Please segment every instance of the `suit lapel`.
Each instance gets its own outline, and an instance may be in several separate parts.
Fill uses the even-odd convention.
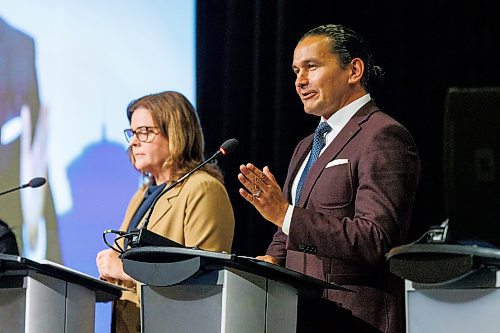
[[[304,160],[311,149],[313,140],[313,133],[311,135],[305,138],[300,144],[297,150],[293,156],[289,166],[289,169],[285,183],[283,188],[289,202],[291,202],[291,190],[293,182],[296,177],[298,171]]]
[[[367,120],[370,114],[379,110],[373,101],[372,100],[355,113],[355,114],[347,123],[310,169],[304,184],[298,206],[304,207],[315,184],[321,174],[328,163],[337,157],[337,156],[342,150],[357,134],[362,129],[361,124]]]

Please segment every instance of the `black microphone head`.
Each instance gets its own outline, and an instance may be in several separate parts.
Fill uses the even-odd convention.
[[[33,178],[33,179],[29,181],[28,186],[32,188],[35,188],[44,185],[46,183],[46,179],[42,177],[36,177],[38,178]]]
[[[226,141],[222,144],[220,148],[220,152],[224,155],[228,154],[230,153],[236,149],[238,145],[238,141],[235,139],[233,138]]]

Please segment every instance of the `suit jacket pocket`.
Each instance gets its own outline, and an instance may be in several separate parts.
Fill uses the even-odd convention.
[[[345,163],[326,168],[323,171],[316,183],[311,194],[311,200],[314,200],[315,204],[321,208],[326,209],[335,209],[345,207],[352,203],[354,194],[353,191],[353,184],[351,168],[350,169],[351,163]]]

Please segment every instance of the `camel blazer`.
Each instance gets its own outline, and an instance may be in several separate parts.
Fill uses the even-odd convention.
[[[384,254],[391,248],[402,244],[406,237],[420,173],[420,165],[416,145],[407,130],[393,119],[381,112],[371,100],[356,113],[317,160],[310,170],[304,185],[298,206],[294,207],[288,236],[278,229],[266,253],[277,258],[281,265],[317,278],[342,285],[356,291],[355,293],[335,291],[327,291],[324,296],[352,312],[353,316],[368,324],[377,332],[402,332],[404,325],[404,311],[402,281],[388,272]],[[312,146],[313,134],[301,141],[296,148],[290,163],[283,193],[289,201],[293,180]]]
[[[188,247],[198,247],[205,250],[230,252],[234,233],[234,213],[228,195],[223,184],[204,171],[198,171],[160,197],[156,204],[147,228],[152,231]],[[120,230],[127,230],[132,218],[142,202],[147,187],[142,187],[133,197],[129,204]],[[137,227],[141,227],[144,222],[144,217]]]
[[[230,253],[234,232],[234,215],[230,200],[223,184],[212,176],[203,171],[198,171],[160,197],[155,206],[150,220],[147,229],[188,247],[197,247],[204,250]],[[132,308],[130,302],[135,303],[135,308],[139,308],[139,298],[136,290],[139,285],[123,283],[121,285],[132,289],[132,291],[124,291],[120,300],[130,301],[115,304],[114,319],[119,332],[135,332],[139,320],[138,316],[139,312]],[[143,186],[132,198],[126,211],[124,219],[120,229],[126,231],[133,217],[143,200],[147,187]],[[144,219],[139,224],[139,228],[144,223]],[[127,329],[118,329],[126,325]]]

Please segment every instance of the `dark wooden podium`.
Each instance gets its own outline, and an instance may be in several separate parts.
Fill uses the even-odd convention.
[[[30,260],[26,258],[13,255],[0,254],[0,332],[19,333],[52,333],[56,332],[81,333],[89,333],[94,332],[95,302],[107,302],[120,297],[121,289],[108,283],[58,264],[44,261],[40,262]]]
[[[303,300],[311,304],[317,304],[313,300],[319,300],[324,289],[336,289],[350,291],[334,284],[328,283],[284,268],[251,258],[238,256],[233,254],[219,253],[187,248],[167,247],[143,247],[128,249],[122,256],[125,272],[144,284],[141,289],[141,318],[142,332],[201,332],[205,333],[218,332],[259,333],[296,332],[301,320],[299,310]]]

